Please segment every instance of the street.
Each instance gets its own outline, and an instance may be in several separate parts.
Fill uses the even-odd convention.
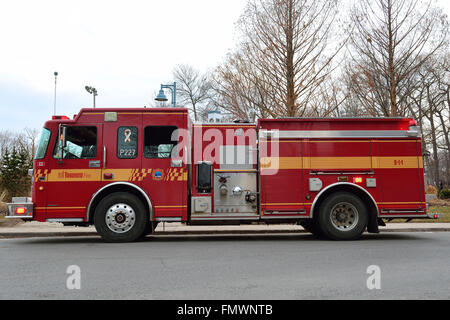
[[[270,299],[450,299],[450,233],[446,232],[402,233],[366,234],[361,241],[341,242],[318,240],[307,234],[286,235],[154,236],[137,243],[117,244],[106,244],[98,237],[87,237],[12,239],[0,240],[0,299]],[[378,266],[380,273],[380,289],[369,289],[367,283],[371,275],[369,266]],[[79,270],[79,289],[70,287],[68,279],[73,276],[73,270]]]

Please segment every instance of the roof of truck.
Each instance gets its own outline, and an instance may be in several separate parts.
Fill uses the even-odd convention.
[[[293,118],[271,119],[258,119],[258,128],[264,128],[286,130],[408,130],[410,126],[417,125],[414,119],[402,117],[392,117],[388,118]]]

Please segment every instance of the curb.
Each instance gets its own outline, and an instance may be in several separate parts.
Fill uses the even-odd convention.
[[[304,234],[309,232],[302,230],[224,230],[204,231],[198,230],[192,231],[182,230],[180,231],[158,231],[153,234],[155,236],[168,236],[191,235],[249,235],[282,234]],[[27,238],[57,237],[84,237],[99,236],[97,232],[90,232],[38,232],[34,233],[30,232],[6,233],[0,233],[0,239]],[[409,232],[450,232],[450,228],[402,228],[400,229],[388,229],[380,230],[380,234],[385,233],[391,233],[396,232],[400,233]]]
[[[0,239],[21,238],[32,238],[53,237],[66,237],[87,236],[97,236],[99,235],[95,232],[42,232],[32,233],[19,232],[15,233],[0,233]]]
[[[450,228],[416,228],[412,229],[404,228],[402,229],[388,229],[380,230],[380,233],[391,232],[450,232]]]

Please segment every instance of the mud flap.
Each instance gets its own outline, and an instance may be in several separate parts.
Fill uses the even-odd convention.
[[[378,226],[379,226],[379,222],[376,216],[377,215],[371,214],[369,218],[368,226],[367,227],[367,231],[370,233],[378,233],[380,232]]]

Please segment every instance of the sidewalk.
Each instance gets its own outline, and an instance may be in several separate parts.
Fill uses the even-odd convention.
[[[180,223],[160,223],[155,231],[155,235],[189,235],[234,234],[282,234],[307,233],[300,225],[253,225],[231,226],[187,226]],[[94,227],[65,227],[59,223],[49,223],[28,222],[12,227],[0,227],[0,238],[19,238],[42,237],[52,237],[57,236],[61,237],[84,236],[98,236]],[[391,223],[384,227],[380,227],[380,232],[437,232],[450,231],[450,223]]]

